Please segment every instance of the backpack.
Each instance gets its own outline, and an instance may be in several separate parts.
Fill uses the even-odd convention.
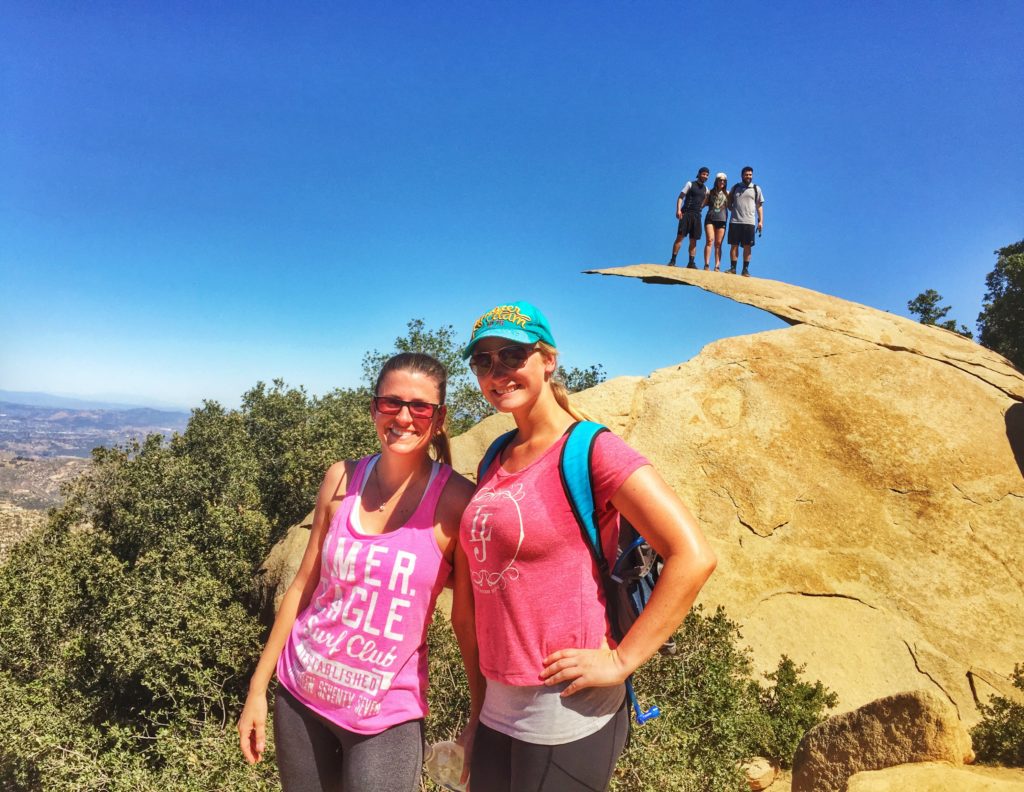
[[[619,643],[648,602],[661,570],[662,559],[625,518],[619,515],[618,556],[610,566],[601,545],[592,488],[591,459],[596,436],[609,430],[601,424],[581,420],[570,427],[560,455],[558,466],[562,487],[582,536],[597,565],[605,595],[606,609],[613,639]],[[494,440],[482,458],[477,473],[477,482],[518,431],[513,429]],[[657,705],[643,712],[634,691],[631,674],[625,684],[637,724],[641,724],[661,714]],[[662,653],[674,653],[674,643],[669,641],[662,648]]]

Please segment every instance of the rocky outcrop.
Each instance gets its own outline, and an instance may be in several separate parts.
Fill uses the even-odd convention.
[[[860,772],[851,777],[847,788],[848,792],[1024,792],[1024,771],[999,768],[967,767],[958,767],[942,763],[918,763],[898,766],[882,770]]]
[[[1024,377],[999,356],[949,332],[787,284],[651,265],[601,271],[657,282],[687,283],[766,309],[792,323],[793,327],[713,342],[692,359],[641,378],[620,378],[575,396],[577,403],[646,454],[696,515],[719,556],[719,566],[701,596],[707,606],[722,604],[741,625],[761,670],[771,670],[784,652],[839,694],[842,711],[900,691],[927,687],[951,703],[968,724],[978,719],[975,695],[984,700],[1024,657],[1024,533]],[[486,420],[453,442],[456,467],[471,476],[486,444],[509,424],[506,416]]]
[[[288,587],[296,575],[309,540],[314,514],[312,510],[301,522],[291,527],[285,536],[276,544],[257,572],[255,579],[257,598],[260,605],[260,618],[265,624],[271,625]]]
[[[1024,377],[999,356],[953,333],[808,290],[772,281],[650,265],[600,271],[660,283],[689,284],[769,311],[792,324],[789,328],[716,341],[689,361],[640,377],[620,377],[573,397],[578,404],[647,455],[695,514],[719,556],[719,566],[700,598],[710,608],[722,603],[738,622],[762,672],[772,670],[783,652],[839,694],[841,712],[900,691],[926,687],[948,701],[967,725],[978,719],[977,701],[1014,692],[1007,675],[1024,657],[1024,532]],[[511,425],[508,416],[493,416],[452,441],[456,467],[471,477],[488,442]],[[290,567],[276,561],[262,571],[268,598],[298,565],[309,527],[293,528]]]
[[[741,764],[747,784],[751,792],[760,792],[770,787],[775,780],[778,773],[778,768],[772,765],[770,761],[763,757],[754,757]]]
[[[899,694],[874,701],[854,711],[834,716],[811,729],[801,740],[793,760],[793,792],[846,792],[849,777],[863,770],[874,770],[914,762],[945,761],[957,766],[973,760],[970,739],[952,707],[932,692],[925,690]]]

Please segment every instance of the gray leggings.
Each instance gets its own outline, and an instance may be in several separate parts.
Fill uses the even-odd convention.
[[[474,742],[471,770],[471,787],[474,792],[599,792],[607,789],[614,771],[616,762],[626,743],[629,729],[628,710],[624,707],[598,732],[569,743],[558,745],[541,745],[525,742],[498,732],[482,724],[478,726]]]
[[[415,720],[399,724],[375,735],[362,735],[347,731],[315,714],[282,687],[278,685],[274,708],[274,731],[276,756],[284,792],[359,792],[364,789],[379,792],[414,792],[418,790],[423,759],[423,720]]]

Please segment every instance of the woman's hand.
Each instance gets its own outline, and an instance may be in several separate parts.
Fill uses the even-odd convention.
[[[604,647],[599,649],[568,649],[557,651],[544,659],[545,667],[541,677],[548,686],[572,680],[561,694],[563,698],[588,687],[609,687],[623,684],[631,672],[615,650]]]
[[[239,734],[241,750],[247,762],[253,764],[260,761],[266,746],[266,737],[265,732],[268,708],[266,694],[261,694],[250,692],[238,721],[237,729]]]
[[[465,785],[471,773],[471,763],[473,747],[477,728],[479,722],[477,717],[471,717],[454,742],[463,748],[464,756],[464,760],[462,773],[460,777],[460,782]]]

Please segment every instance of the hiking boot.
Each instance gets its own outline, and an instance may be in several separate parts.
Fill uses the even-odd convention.
[[[706,271],[710,269],[710,265],[709,264],[705,264],[704,266],[704,270]]]
[[[696,269],[696,267],[695,263],[691,261],[686,266],[686,268],[692,269]]]
[[[667,266],[672,266],[672,267],[676,266],[676,261],[674,257],[667,263]]]
[[[736,274],[736,266],[734,263],[726,272],[730,274]]]
[[[745,265],[742,270],[741,275],[746,277],[750,277],[750,274],[748,269]]]

